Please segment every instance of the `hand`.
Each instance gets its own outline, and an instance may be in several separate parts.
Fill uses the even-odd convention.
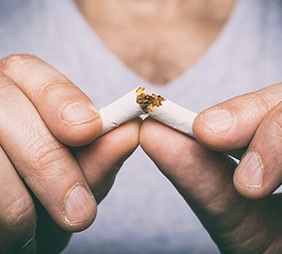
[[[77,149],[76,147],[73,153],[79,164],[87,182],[91,189],[98,204],[103,200],[108,193],[114,183],[115,177],[124,162],[138,145],[138,139],[141,120],[140,119],[136,119],[127,123],[126,123],[106,134],[90,144]],[[38,210],[39,220],[37,230],[37,253],[56,253],[63,249],[67,244],[71,234],[57,226],[43,208],[40,205]]]
[[[21,253],[38,252],[56,253],[64,248],[68,241],[72,232],[82,230],[92,223],[96,214],[96,202],[91,192],[91,188],[100,201],[110,189],[118,167],[135,148],[138,143],[139,121],[135,120],[97,139],[101,126],[101,120],[97,110],[87,97],[64,76],[42,61],[35,57],[27,55],[16,55],[5,58],[0,61],[0,142],[1,146],[0,153],[1,166],[0,171],[1,178],[0,191],[0,253],[17,253],[22,249]],[[68,146],[77,147],[72,153]]]
[[[251,94],[236,98],[217,106],[215,110],[224,109],[230,111],[234,119],[230,121],[226,132],[222,126],[226,121],[223,114],[230,115],[224,111],[216,118],[218,122],[209,129],[208,124],[214,118],[208,119],[205,111],[196,118],[194,125],[194,132],[196,137],[207,149],[194,140],[151,119],[147,119],[141,126],[140,143],[145,151],[173,184],[191,207],[220,249],[224,253],[279,253],[282,247],[282,194],[269,194],[281,184],[281,169],[279,158],[280,131],[279,124],[279,94],[282,86],[276,85]],[[229,152],[238,155],[247,147],[247,152],[254,151],[261,156],[260,163],[263,163],[264,174],[263,181],[258,184],[254,184],[252,176],[255,172],[248,173],[245,181],[241,172],[254,164],[245,156],[239,166],[225,153]],[[210,109],[211,116],[215,116],[214,112]],[[211,149],[225,152],[212,152]],[[244,162],[245,158],[249,161],[249,165]],[[263,146],[258,146],[259,142],[263,142]],[[235,187],[232,181],[234,174]],[[273,180],[271,174],[275,175]]]
[[[194,125],[194,132],[198,141],[206,147],[212,150],[227,152],[239,155],[238,151],[246,151],[239,165],[236,169],[234,176],[234,183],[237,189],[243,196],[256,199],[266,197],[279,187],[282,181],[282,159],[280,154],[282,147],[282,105],[281,101],[282,91],[282,84],[278,84],[228,100],[202,112],[195,120]]]

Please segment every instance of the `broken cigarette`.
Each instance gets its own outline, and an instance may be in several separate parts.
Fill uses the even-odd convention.
[[[167,99],[163,102],[161,107],[155,107],[153,111],[149,114],[149,116],[156,120],[157,120],[170,127],[188,135],[192,137],[194,137],[192,126],[193,126],[193,122],[197,114],[171,101]]]
[[[134,89],[134,90],[126,94],[110,104],[103,108],[101,108],[99,112],[102,120],[102,129],[100,133],[100,135],[102,135],[111,130],[117,127],[123,123],[127,122],[143,114],[143,112],[139,105],[136,101],[137,93],[137,89]]]
[[[100,112],[103,124],[101,133],[99,134],[101,135],[107,132],[125,122],[144,114],[149,116],[156,120],[165,124],[170,127],[188,135],[194,137],[192,128],[193,122],[197,114],[165,98],[159,95],[154,94],[150,95],[145,91],[145,88],[140,87],[135,89],[107,106],[101,109]]]

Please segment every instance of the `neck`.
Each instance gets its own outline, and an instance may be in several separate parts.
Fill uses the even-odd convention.
[[[226,22],[232,9],[235,0],[75,0],[83,14],[95,31],[111,51],[121,59],[126,65],[148,81],[152,83],[161,85],[167,83],[195,64],[206,51],[219,33]]]
[[[146,20],[151,21],[155,20],[162,21],[171,21],[174,19],[186,18],[184,19],[210,19],[220,21],[226,20],[235,0],[160,0],[115,0],[117,1],[109,0],[74,0],[82,12],[88,20],[106,20],[111,19],[117,21],[141,20],[140,21]],[[105,13],[111,14],[106,16]]]

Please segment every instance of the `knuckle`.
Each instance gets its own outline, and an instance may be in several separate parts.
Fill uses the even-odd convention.
[[[0,115],[0,119],[3,119],[4,115],[4,109],[9,109],[7,108],[15,107],[15,105],[17,105],[18,100],[18,96],[20,92],[17,86],[5,75],[0,71],[0,106],[2,109],[2,114]]]
[[[35,237],[36,227],[36,221],[37,219],[34,204],[29,194],[27,193],[22,195],[15,199],[11,199],[10,196],[6,197],[6,200],[1,199],[1,202],[6,201],[5,204],[1,210],[0,230],[1,234],[0,241],[0,253],[27,253],[21,250],[26,249],[31,245]],[[31,248],[28,249],[31,250]]]
[[[54,100],[56,101],[57,98],[61,98],[62,94],[62,93],[65,88],[70,86],[70,81],[69,81],[63,76],[55,75],[55,72],[54,75],[45,79],[40,82],[42,84],[38,89],[38,94],[37,98],[42,98],[40,99],[47,98],[52,98],[52,102]]]
[[[60,73],[52,67],[47,64],[39,58],[33,55],[27,54],[14,54],[6,57],[0,60],[0,71],[13,80],[15,84],[21,86],[21,89],[28,91],[28,96],[30,100],[36,104],[42,104],[42,101],[47,100],[55,101],[62,97],[62,92],[65,92],[65,88],[75,87],[72,82],[67,79],[64,75]],[[32,72],[29,70],[33,70]]]
[[[35,220],[36,220],[34,203],[33,203],[32,199],[29,194],[24,194],[15,200],[10,200],[10,201],[5,207],[5,211],[6,209],[7,216],[5,220],[7,224],[8,225],[16,230],[19,228],[23,229],[33,227],[35,227]]]
[[[13,85],[11,80],[5,75],[3,74],[5,73],[0,72],[0,88],[1,90],[0,95],[3,99],[6,98],[7,98],[7,92],[9,96],[10,93],[11,95],[11,90],[14,90],[15,86]]]
[[[33,167],[29,169],[35,172],[33,172],[33,173],[41,171],[42,172],[46,169],[50,168],[52,165],[58,161],[62,160],[67,154],[65,147],[55,139],[50,134],[46,134],[33,139],[33,140],[27,147],[27,154],[29,157],[29,161]]]
[[[48,107],[48,112],[52,112],[53,116],[57,115],[58,109],[62,110],[63,106],[67,103],[65,101],[67,97],[77,94],[77,92],[72,83],[64,76],[60,74],[56,72],[52,72],[52,75],[46,76],[41,76],[40,80],[37,82],[36,93],[35,92],[31,99],[36,105],[45,105],[45,107]],[[58,105],[59,100],[61,102]]]
[[[34,56],[29,54],[12,54],[0,60],[0,68],[4,73],[8,73],[10,69],[23,63],[27,61],[38,59]]]
[[[260,109],[264,114],[268,112],[276,105],[276,101],[271,96],[267,96],[263,91],[256,91],[250,94],[251,98],[250,102],[251,101],[254,101],[255,103],[256,108]]]
[[[282,103],[281,103],[276,106],[278,107],[273,108],[270,113],[266,120],[267,126],[273,126],[275,131],[275,134],[280,137],[282,138]]]

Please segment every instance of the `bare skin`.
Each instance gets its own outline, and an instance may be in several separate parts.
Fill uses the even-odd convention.
[[[82,230],[89,226],[95,218],[97,204],[107,195],[123,162],[139,144],[174,185],[192,208],[223,253],[279,253],[282,247],[281,230],[281,195],[270,195],[282,183],[281,158],[281,103],[282,85],[278,84],[219,104],[201,113],[195,120],[194,131],[197,141],[148,118],[141,126],[138,118],[97,139],[101,126],[101,119],[90,99],[63,75],[36,57],[25,55],[14,55],[0,60],[0,109],[0,156],[2,181],[0,187],[1,198],[0,209],[0,253],[46,253],[59,253],[66,245],[72,232]],[[226,22],[234,5],[234,1],[215,0],[183,1],[171,0],[149,1],[77,0],[77,4],[88,21],[110,49],[138,74],[154,84],[164,85],[197,62],[214,40]],[[239,149],[247,152],[238,167],[224,153]]]
[[[175,78],[195,64],[206,51],[220,32],[228,19],[234,5],[235,1],[213,0],[209,1],[205,0],[187,0],[138,1],[127,0],[117,1],[107,0],[103,1],[95,0],[75,0],[78,6],[90,24],[109,49],[116,55],[130,68],[143,78],[153,84],[158,85],[164,85]]]
[[[91,224],[95,218],[97,205],[104,197],[112,186],[116,174],[123,161],[137,148],[140,123],[138,119],[126,124],[102,137],[97,138],[101,128],[101,120],[97,110],[88,97],[63,75],[40,59],[29,55],[13,55],[0,60],[0,102],[1,106],[0,129],[0,173],[3,177],[0,186],[1,199],[0,208],[0,253],[59,253],[66,245],[72,232],[83,230]],[[117,143],[121,145],[112,149]],[[75,151],[69,147],[76,147]]]
[[[173,184],[193,209],[223,253],[277,253],[282,249],[281,214],[281,195],[270,195],[280,185],[282,180],[279,148],[281,144],[280,138],[281,134],[281,83],[234,99],[215,106],[199,115],[195,121],[194,132],[199,143],[152,120],[145,121],[142,125],[139,139],[141,146]],[[80,8],[91,25],[109,48],[125,63],[138,74],[153,84],[164,85],[195,64],[210,46],[228,19],[235,1],[141,1],[107,1],[103,2],[84,0],[80,2]],[[221,152],[246,151],[246,155],[238,166],[225,155],[219,152],[212,152],[204,147]],[[226,118],[224,126],[222,122],[216,123],[216,113],[222,114],[218,120]],[[97,7],[96,11],[91,12],[91,3]],[[228,119],[226,110],[234,119]],[[251,123],[245,127],[247,120]],[[269,155],[270,150],[274,151]]]

